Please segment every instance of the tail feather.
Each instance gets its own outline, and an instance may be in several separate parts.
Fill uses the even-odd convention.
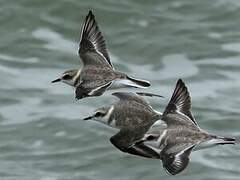
[[[203,142],[198,145],[196,149],[195,147],[195,150],[203,149],[213,147],[218,145],[233,144],[233,145],[236,144],[236,140],[235,138],[225,137],[218,136],[214,135],[210,135],[210,139]]]
[[[132,82],[133,83],[129,84],[131,86],[143,88],[149,87],[151,85],[149,81],[138,79],[127,76],[126,78]]]
[[[229,144],[235,144],[236,143],[236,139],[235,138],[223,137],[220,137],[216,138],[220,141],[216,144],[222,145]]]

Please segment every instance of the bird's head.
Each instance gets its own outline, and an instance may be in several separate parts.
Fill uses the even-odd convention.
[[[94,111],[93,115],[87,117],[82,120],[92,120],[100,122],[104,124],[108,124],[109,120],[110,117],[113,110],[114,106],[110,106],[112,107],[106,107],[98,108],[98,109]]]
[[[76,81],[77,81],[80,74],[80,70],[76,69],[71,69],[73,70],[68,70],[63,73],[60,77],[52,81],[52,83],[61,82],[62,82],[71,86],[75,86],[76,85]]]

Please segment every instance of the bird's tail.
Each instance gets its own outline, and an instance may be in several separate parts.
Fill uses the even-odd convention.
[[[129,77],[129,76],[125,74],[120,72],[116,72],[115,86],[119,88],[124,87],[129,87],[142,88],[146,88],[150,86],[150,82],[146,80],[139,79],[131,77]]]
[[[127,77],[126,79],[130,81],[130,85],[134,87],[145,88],[149,87],[150,86],[150,82],[145,80],[133,78],[128,76]]]
[[[216,144],[219,145],[232,144],[236,144],[236,139],[235,138],[225,137],[216,136],[215,141],[216,139]]]
[[[210,135],[208,140],[205,141],[199,144],[195,149],[195,150],[199,149],[203,149],[213,147],[217,145],[234,144],[232,145],[236,144],[236,140],[235,138],[225,137],[218,136],[214,135]]]

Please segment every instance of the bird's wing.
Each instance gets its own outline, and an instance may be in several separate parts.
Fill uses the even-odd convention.
[[[87,96],[99,96],[103,94],[110,86],[113,83],[111,82],[107,82],[103,84],[96,87],[96,86],[94,87],[88,86],[87,83],[83,83],[85,82],[81,83],[77,86],[77,87],[75,91],[75,98],[78,99],[78,100],[83,98]]]
[[[124,112],[119,115],[120,116],[123,114],[128,114],[128,116],[131,115],[128,122],[128,126],[134,126],[132,127],[141,126],[147,126],[147,129],[149,129],[153,123],[157,120],[161,118],[161,113],[154,110],[148,102],[142,97],[140,96],[143,96],[143,94],[138,95],[138,92],[137,94],[133,92],[116,92],[111,94],[119,98],[118,104],[117,102],[115,106],[121,108],[119,109],[124,109]],[[149,93],[149,95],[153,96],[154,94]],[[144,94],[145,97],[147,95],[145,94]]]
[[[174,91],[169,103],[168,104],[163,114],[163,120],[165,120],[168,125],[176,124],[180,123],[181,124],[185,123],[186,124],[190,124],[196,126],[197,128],[199,127],[192,114],[190,110],[191,108],[191,98],[187,89],[187,88],[184,83],[180,78],[177,83]]]
[[[135,94],[137,93],[129,92],[116,92],[111,94],[119,98],[121,102],[122,101],[134,101],[141,104],[148,106],[150,106],[148,102],[143,98],[139,95]]]
[[[159,97],[163,98],[163,96],[158,94],[151,93],[143,92],[136,92],[137,95],[142,96],[155,97]]]
[[[160,159],[160,157],[158,153],[151,148],[142,143],[138,143],[133,145],[127,149],[127,153],[140,156],[153,159]]]
[[[158,154],[150,148],[146,146],[142,143],[135,144],[136,141],[142,137],[141,129],[136,128],[132,129],[128,128],[123,128],[116,134],[110,138],[110,141],[115,147],[123,152],[127,153],[144,157],[151,158],[160,159],[159,154]]]
[[[168,145],[161,151],[160,156],[161,160],[162,159],[163,166],[167,172],[171,174],[171,175],[175,175],[183,171],[187,166],[189,162],[189,156],[192,150],[195,146],[196,145],[191,145],[186,147],[182,147],[185,149],[180,149],[180,150],[176,152],[172,151],[172,147],[174,146]]]
[[[80,38],[79,48],[78,52],[80,57],[85,65],[101,65],[108,66],[112,68],[114,68],[113,67],[108,54],[105,41],[103,36],[98,26],[92,11],[89,11],[89,12],[85,19],[84,23],[82,27]]]

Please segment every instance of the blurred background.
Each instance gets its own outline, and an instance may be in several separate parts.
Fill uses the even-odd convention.
[[[133,76],[150,80],[153,86],[145,91],[164,95],[165,99],[153,98],[146,98],[156,110],[163,111],[169,99],[178,78],[183,78],[187,85],[192,97],[192,110],[201,128],[220,135],[240,136],[240,4],[240,0],[203,0],[199,1],[187,0],[163,0],[159,1],[149,0],[123,0],[119,1],[105,0],[98,1],[86,0],[64,0],[52,1],[44,0],[40,1],[26,0],[17,1],[1,0],[0,5],[0,83],[0,180],[103,180],[107,179],[122,180],[164,180],[168,179],[189,180],[203,180],[207,179],[230,180],[239,179],[240,171],[240,146],[221,146],[192,153],[190,163],[187,169],[177,177],[167,176],[159,160],[151,160],[124,154],[112,146],[108,139],[116,132],[95,122],[83,122],[82,118],[92,113],[94,109],[118,101],[109,91],[99,98],[90,98],[75,102],[73,89],[63,84],[49,83],[67,69],[80,67],[80,61],[77,52],[80,28],[89,10],[93,10],[101,30],[104,34],[111,59],[116,69],[126,72]]]

